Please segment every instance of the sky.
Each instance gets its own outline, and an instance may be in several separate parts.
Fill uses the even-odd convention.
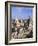
[[[14,19],[28,19],[30,15],[31,18],[32,14],[32,8],[30,7],[16,7],[12,6],[11,9],[11,18]]]

